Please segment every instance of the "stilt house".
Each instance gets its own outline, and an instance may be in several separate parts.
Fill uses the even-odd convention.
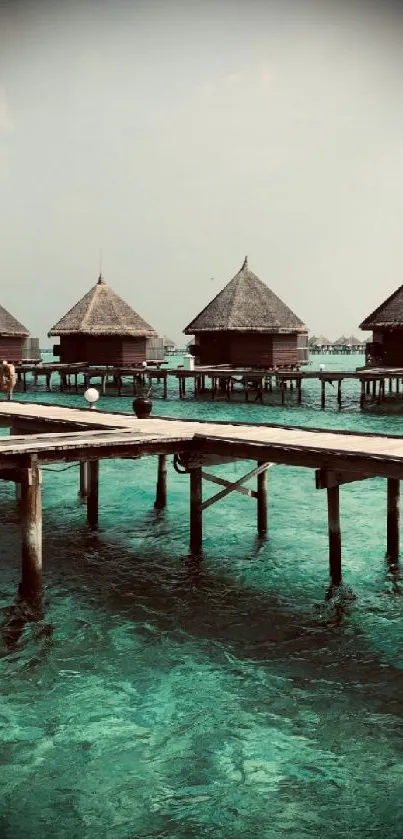
[[[396,367],[403,367],[403,284],[394,292],[360,324],[360,329],[373,331],[372,340],[366,343],[366,363],[371,366]]]
[[[86,362],[92,364],[126,366],[139,364],[146,360],[146,348],[147,338],[158,336],[156,331],[133,310],[105,281],[100,274],[96,284],[53,327],[48,334],[50,336],[60,336],[60,346],[54,346],[54,354],[59,356],[62,363]]]
[[[21,362],[24,354],[24,346],[30,332],[12,315],[4,308],[0,305],[0,365],[2,360],[12,361],[15,364]]]
[[[247,257],[238,272],[226,286],[184,330],[185,335],[194,335],[195,339],[189,348],[198,365],[228,365],[234,367],[263,368],[292,368],[308,361],[308,331],[303,323],[274,292],[269,289],[249,268]]]

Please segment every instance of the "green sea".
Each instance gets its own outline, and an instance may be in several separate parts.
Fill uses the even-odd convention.
[[[398,570],[386,564],[386,488],[383,479],[347,485],[341,489],[344,586],[332,600],[325,599],[328,587],[326,496],[315,488],[313,471],[276,466],[269,470],[269,532],[266,541],[257,540],[255,501],[235,494],[204,512],[204,562],[195,565],[188,557],[189,478],[168,468],[168,510],[154,512],[156,459],[100,463],[100,529],[96,534],[87,529],[85,509],[78,497],[78,468],[59,464],[43,471],[45,613],[40,620],[23,622],[16,598],[20,558],[18,513],[13,485],[0,484],[1,511],[0,654],[0,839],[193,839],[307,839],[312,837],[401,839],[403,832],[403,602]],[[154,415],[290,424],[403,434],[403,411],[359,411],[359,385],[350,381],[343,384],[343,408],[338,411],[337,391],[328,386],[327,410],[320,411],[320,387],[312,380],[304,386],[304,404],[297,408],[294,395],[287,394],[287,406],[250,404],[177,398],[177,382],[172,378],[166,403],[161,399],[162,385],[154,385]],[[82,394],[32,392],[16,393],[14,398],[82,406]],[[329,370],[359,366],[361,357],[314,357]],[[99,409],[131,411],[131,396],[100,398]],[[249,471],[249,463],[239,463],[215,470],[230,479]],[[208,483],[205,496],[217,491]]]

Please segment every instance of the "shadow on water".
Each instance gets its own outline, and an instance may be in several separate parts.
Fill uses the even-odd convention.
[[[208,563],[186,556],[174,558],[170,543],[171,527],[161,512],[151,511],[144,524],[145,550],[128,548],[110,541],[105,531],[92,532],[82,525],[69,532],[48,530],[47,539],[47,565],[45,575],[50,609],[55,591],[73,592],[75,602],[87,602],[93,610],[133,623],[133,630],[145,643],[158,644],[168,635],[175,643],[185,643],[190,639],[196,639],[206,655],[215,666],[231,661],[235,670],[242,661],[274,665],[289,673],[295,684],[305,685],[322,679],[325,672],[328,682],[348,684],[351,691],[361,703],[382,706],[382,695],[388,704],[388,712],[401,716],[403,711],[396,689],[396,679],[401,679],[400,670],[382,661],[356,623],[352,626],[356,601],[350,589],[344,587],[324,593],[323,601],[313,603],[311,612],[298,607],[287,598],[267,589],[253,587],[242,579],[236,579],[216,567],[212,571]],[[18,601],[6,614],[2,631],[8,652],[15,650],[24,642],[26,626],[38,626],[37,641],[45,641],[40,656],[46,656],[52,643],[52,626],[43,623],[43,613],[33,612]],[[251,551],[245,559],[249,563],[258,558],[263,546],[262,540],[253,540]],[[372,685],[363,701],[362,684]],[[398,584],[398,567],[393,570],[394,589]],[[392,573],[387,563],[388,577]]]

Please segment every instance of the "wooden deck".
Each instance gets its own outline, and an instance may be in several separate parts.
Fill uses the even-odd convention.
[[[396,563],[399,553],[400,482],[403,477],[403,437],[374,434],[360,434],[316,428],[200,421],[158,417],[141,420],[132,415],[44,404],[1,402],[0,407],[0,425],[10,428],[12,434],[0,436],[0,479],[16,482],[21,491],[22,567],[22,589],[26,592],[40,588],[42,576],[41,466],[56,462],[78,462],[80,466],[80,492],[87,500],[87,520],[92,529],[98,526],[98,504],[99,460],[115,458],[133,459],[148,455],[158,455],[156,507],[163,510],[167,501],[167,455],[173,455],[175,470],[188,475],[190,482],[190,547],[192,555],[199,556],[202,548],[202,512],[234,491],[257,499],[257,523],[259,536],[265,536],[267,528],[267,470],[272,463],[315,469],[316,488],[327,490],[330,575],[333,587],[341,583],[341,544],[339,488],[342,484],[375,477],[387,479],[387,557]],[[234,483],[206,471],[206,467],[230,462],[235,460],[256,461],[255,467]],[[203,501],[203,480],[223,487],[215,495]],[[247,489],[243,484],[257,477],[257,490]]]
[[[147,449],[147,453],[158,453],[162,447],[173,453],[192,448],[197,453],[222,455],[230,459],[261,460],[311,468],[329,468],[381,477],[403,477],[403,437],[369,434],[356,434],[301,427],[256,424],[220,423],[155,417],[141,420],[131,415],[55,406],[20,403],[0,403],[0,424],[16,428],[20,426],[30,427],[30,435],[0,436],[0,463],[3,468],[12,461],[16,463],[21,455],[34,454],[42,461],[70,459],[91,458],[96,454],[99,459],[119,456],[122,450],[128,455]],[[52,425],[66,432],[38,433],[36,429],[46,424],[50,432]]]

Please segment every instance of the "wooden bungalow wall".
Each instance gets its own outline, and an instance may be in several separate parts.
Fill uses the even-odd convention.
[[[0,353],[1,357],[0,361],[5,360],[17,363],[21,362],[23,357],[23,349],[25,342],[25,337],[16,337],[0,336]]]
[[[288,366],[297,364],[299,357],[297,344],[298,340],[297,334],[276,334],[272,335],[255,333],[213,333],[202,333],[193,347],[192,352],[195,356],[199,364],[204,365],[229,364],[235,366],[255,367]]]
[[[373,335],[373,339],[377,346],[380,354],[379,362],[384,366],[403,366],[403,329],[392,329],[394,330],[374,331]]]
[[[87,362],[91,364],[107,364],[121,366],[129,366],[139,364],[146,360],[146,338],[132,339],[122,339],[118,337],[61,336],[59,353],[61,363]]]

